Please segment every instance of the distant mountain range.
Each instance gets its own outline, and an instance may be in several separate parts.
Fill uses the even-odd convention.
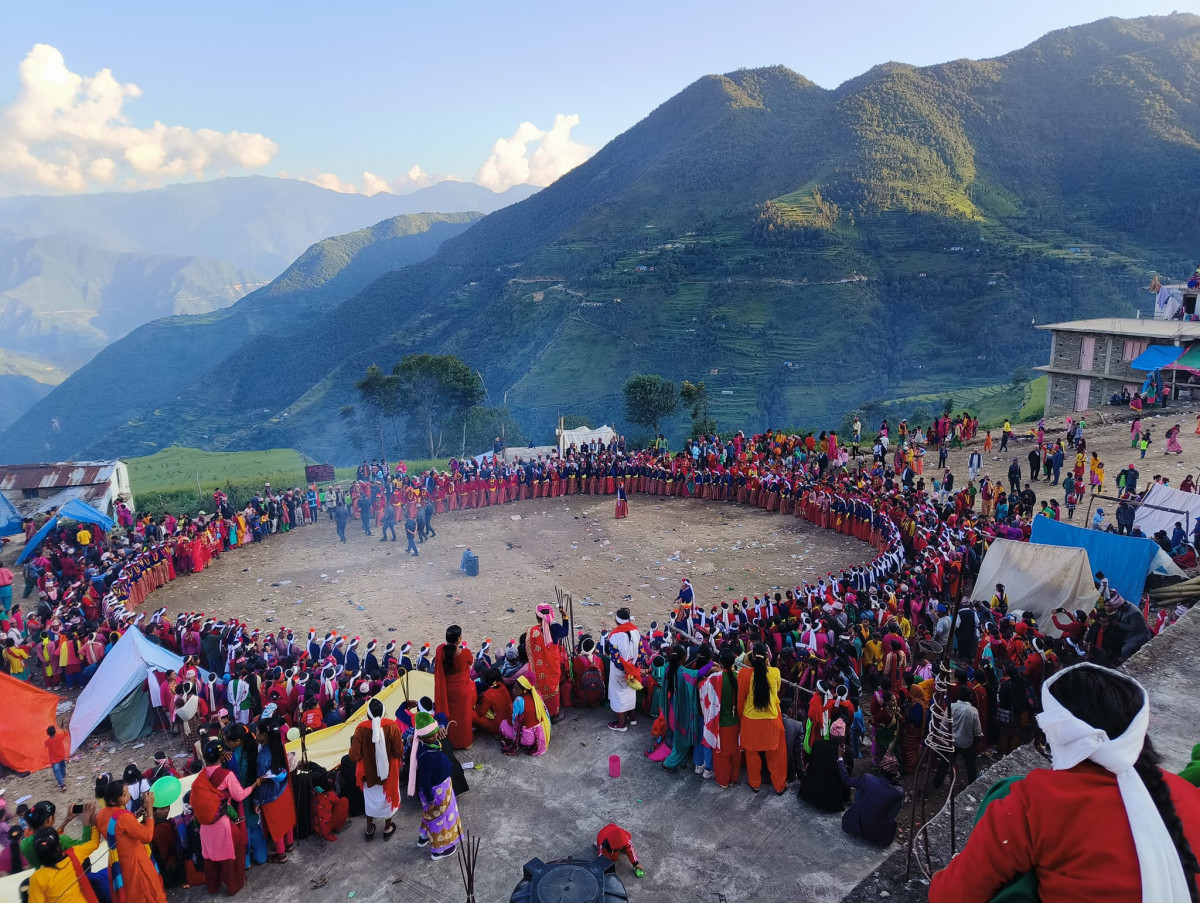
[[[234,306],[273,324],[240,344],[201,319],[181,344],[180,318],[152,323],[112,346],[44,398],[0,438],[0,459],[144,453],[172,442],[218,449],[294,446],[341,462],[352,455],[336,412],[356,400],[353,382],[371,362],[387,366],[411,351],[453,352],[484,373],[493,399],[503,398],[534,441],[546,441],[559,412],[623,423],[620,386],[633,371],[706,381],[721,428],[826,427],[864,400],[944,391],[1007,379],[1014,369],[1043,361],[1048,343],[1034,322],[1130,312],[1152,273],[1190,274],[1200,222],[1200,17],[1176,15],[1132,20],[1111,19],[1056,32],[1001,58],[921,67],[888,63],[829,91],[780,66],[701,78],[550,187],[484,218],[424,258],[349,293],[354,280],[315,288],[301,271]],[[167,393],[122,379],[124,361],[145,360],[157,377],[169,361],[196,379]],[[96,385],[105,386],[103,405],[94,405]],[[320,303],[292,302],[317,292]]]
[[[296,180],[250,177],[178,185],[147,191],[52,197],[32,196],[0,199],[0,347],[69,372],[89,361],[98,350],[144,323],[166,316],[205,313],[225,307],[267,283],[320,238],[356,230],[394,215],[428,211],[492,211],[531,195],[539,189],[524,184],[499,194],[474,183],[442,182],[403,196],[381,194],[370,197],[338,193]],[[0,431],[52,387],[25,375],[7,374],[0,371]]]
[[[397,215],[408,213],[473,211],[488,213],[528,197],[539,189],[522,184],[499,194],[475,183],[446,181],[401,196],[384,193],[368,196],[340,193],[297,180],[252,176],[173,185],[153,190],[48,197],[40,196],[0,198],[0,237],[17,238],[64,236],[89,246],[111,251],[203,257],[224,261],[272,280],[314,242],[324,237],[346,233]]]
[[[159,448],[157,437],[174,430],[183,419],[192,422],[199,444],[212,444],[201,423],[188,413],[213,395],[225,396],[227,388],[243,380],[268,385],[299,365],[331,338],[318,330],[296,332],[298,324],[315,321],[382,275],[431,256],[443,241],[463,232],[481,216],[477,213],[404,214],[369,228],[318,242],[272,282],[229,307],[200,316],[180,316],[153,320],[100,352],[77,372],[69,393],[83,407],[71,412],[64,406],[42,442],[19,453],[24,458],[60,458],[53,438],[65,430],[76,431],[80,416],[95,416],[98,430],[121,436],[114,444],[127,457]],[[273,413],[260,405],[255,416],[268,417]],[[18,435],[23,419],[9,431]]]

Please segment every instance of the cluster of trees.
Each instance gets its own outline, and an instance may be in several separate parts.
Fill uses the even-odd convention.
[[[626,417],[633,423],[650,428],[655,435],[659,434],[662,421],[674,416],[682,405],[689,409],[692,422],[691,435],[709,434],[717,432],[717,423],[709,414],[709,401],[707,389],[703,381],[695,383],[685,380],[678,385],[663,376],[650,374],[636,374],[627,380],[623,388],[623,394]]]
[[[381,454],[387,455],[389,438],[394,442],[394,453],[415,452],[418,447],[432,460],[450,454],[464,456],[491,447],[496,436],[505,444],[523,445],[526,441],[507,408],[484,405],[487,395],[481,374],[453,355],[409,354],[387,371],[373,363],[355,384],[362,408],[351,405],[343,406],[338,413],[348,440],[363,457],[377,436]],[[407,443],[402,437],[401,423],[407,426]]]

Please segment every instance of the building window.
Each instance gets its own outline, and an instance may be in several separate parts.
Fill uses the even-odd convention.
[[[1122,358],[1123,362],[1131,362],[1144,352],[1148,346],[1148,340],[1144,340],[1126,339],[1124,342]]]
[[[39,498],[39,494],[38,489],[35,488],[31,489],[27,488],[22,490],[23,498],[26,499],[35,499]]]

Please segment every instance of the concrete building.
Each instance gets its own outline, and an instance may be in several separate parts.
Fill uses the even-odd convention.
[[[122,499],[132,511],[133,503],[127,467],[121,460],[0,465],[0,491],[16,508],[23,517],[29,517],[60,507],[73,499],[78,499],[111,517],[117,501]]]
[[[1036,328],[1052,331],[1051,363],[1037,368],[1048,375],[1045,413],[1056,414],[1096,409],[1105,406],[1113,394],[1126,390],[1131,394],[1141,390],[1149,370],[1132,367],[1133,363],[1153,346],[1166,346],[1158,358],[1168,364],[1200,339],[1200,322],[1175,320],[1120,318],[1096,318],[1040,325]],[[1171,381],[1186,384],[1186,391],[1191,392],[1192,377],[1188,374],[1172,374]],[[1167,349],[1177,349],[1177,355]]]

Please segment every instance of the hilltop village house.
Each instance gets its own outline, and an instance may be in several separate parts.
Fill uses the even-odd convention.
[[[1191,397],[1192,390],[1200,390],[1200,321],[1122,318],[1098,318],[1041,325],[1037,328],[1052,331],[1051,363],[1037,368],[1048,375],[1045,411],[1048,415],[1098,409],[1108,405],[1111,397],[1125,390],[1131,394],[1141,391],[1151,372],[1160,371],[1163,382],[1176,388],[1171,397]]]
[[[133,505],[127,465],[119,460],[102,461],[0,465],[0,491],[16,508],[22,517],[31,517],[61,507],[73,499],[78,499],[108,516],[113,517],[116,501],[123,500],[132,511]]]

